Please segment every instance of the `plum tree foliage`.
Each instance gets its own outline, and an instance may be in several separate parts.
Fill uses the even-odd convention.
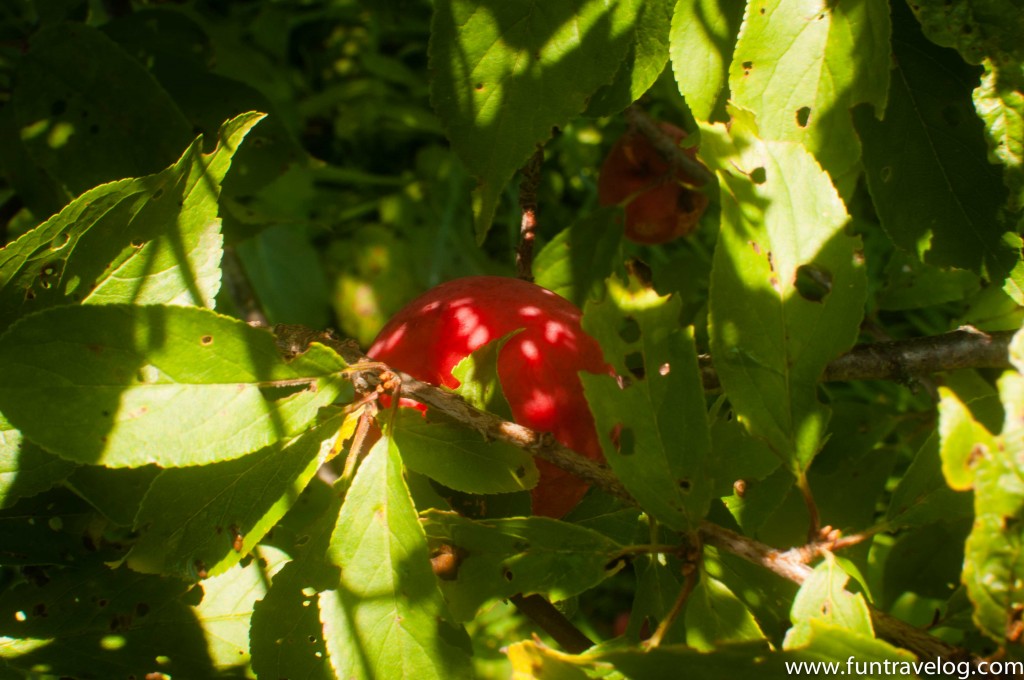
[[[1007,672],[1024,659],[1024,332],[1024,50],[1022,13],[1012,0],[432,0],[315,0],[250,3],[221,0],[10,0],[0,11],[0,676],[40,678],[382,678],[789,677],[796,663],[838,663],[843,671],[897,664],[909,676],[942,661]],[[444,281],[467,276],[516,276],[517,270],[581,308],[583,329],[599,343],[611,372],[579,374],[604,459],[598,466],[542,433],[514,425],[504,394],[529,394],[531,375],[501,375],[497,356],[513,334],[491,339],[455,367],[456,394],[396,376],[360,353],[406,301]],[[649,139],[664,190],[700,207],[682,239],[645,245],[623,238],[624,199],[598,200],[598,169],[622,135]],[[530,515],[530,490],[539,482],[535,456],[590,490],[563,518]],[[388,407],[401,394],[428,405],[426,416]],[[669,123],[687,132],[681,143],[660,133]]]

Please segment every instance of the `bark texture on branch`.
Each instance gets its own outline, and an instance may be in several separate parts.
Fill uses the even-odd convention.
[[[357,390],[367,393],[374,391],[382,382],[381,375],[390,371],[401,378],[400,393],[439,411],[488,437],[504,441],[527,450],[631,505],[637,506],[636,501],[608,468],[583,457],[558,443],[550,434],[540,433],[475,408],[455,394],[411,378],[365,356],[354,341],[339,339],[330,333],[313,331],[305,327],[279,324],[272,328],[280,351],[286,355],[299,354],[315,341],[333,348],[351,367],[349,376]],[[942,336],[856,348],[831,364],[826,379],[893,379],[934,371],[970,367],[1008,367],[1009,333],[986,334],[971,330],[962,330]],[[702,521],[699,530],[703,541],[760,566],[792,582],[803,583],[812,571],[807,562],[829,547],[824,544],[779,550],[710,522]],[[870,614],[878,636],[912,652],[922,659],[970,657],[962,650],[873,607]],[[707,388],[709,375],[717,387],[717,379],[709,365],[703,367]],[[951,354],[948,359],[939,357],[946,347]]]

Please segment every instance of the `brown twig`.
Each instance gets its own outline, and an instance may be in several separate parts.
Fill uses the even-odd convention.
[[[536,214],[538,205],[537,191],[540,180],[540,170],[544,157],[543,148],[540,145],[521,171],[523,177],[519,187],[519,202],[522,214],[519,244],[517,248],[516,257],[517,272],[519,278],[528,281],[533,282],[532,266],[537,222]]]
[[[956,331],[936,336],[890,341],[857,346],[828,364],[821,379],[825,382],[843,382],[857,380],[887,380],[905,383],[920,376],[966,368],[1012,368],[1009,358],[1009,344],[1014,331],[983,332],[972,328],[965,327]],[[704,389],[708,391],[721,390],[721,385],[710,356],[702,355],[699,360]]]
[[[423,403],[488,436],[523,448],[631,505],[637,506],[636,501],[607,468],[583,457],[558,443],[548,434],[539,433],[475,408],[456,395],[399,373],[402,379],[401,395]],[[698,529],[702,541],[767,569],[783,578],[799,584],[804,582],[811,572],[808,562],[820,553],[821,547],[812,545],[781,551],[704,520]],[[290,354],[301,352],[313,341],[332,347],[352,367],[348,375],[358,391],[366,393],[375,389],[387,367],[366,357],[352,340],[339,340],[330,333],[313,331],[305,327],[280,324],[272,328],[281,351]],[[965,651],[872,607],[872,619],[879,636],[915,653],[921,658],[945,658],[964,657]],[[985,346],[1002,342],[1003,352],[1008,349],[1008,337],[1004,343],[1000,334],[992,334]],[[1008,363],[1008,359],[986,354],[993,364]],[[957,337],[970,344],[969,338]]]
[[[573,625],[557,608],[546,599],[536,594],[527,596],[517,594],[509,598],[512,603],[546,632],[566,651],[573,654],[580,654],[593,646],[594,642]]]

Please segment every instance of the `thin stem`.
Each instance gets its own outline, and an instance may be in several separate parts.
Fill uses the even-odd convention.
[[[670,611],[660,623],[652,636],[646,641],[645,646],[649,649],[658,647],[661,643],[668,630],[678,617],[682,610],[685,603],[695,587],[697,582],[699,572],[695,565],[691,564],[685,573],[685,580],[679,594]]]
[[[540,180],[540,170],[544,157],[543,148],[539,146],[521,171],[523,177],[519,189],[519,203],[522,214],[519,245],[516,254],[516,265],[519,279],[533,282],[532,266],[535,235],[537,224],[537,191]]]
[[[538,595],[525,596],[518,594],[509,598],[512,603],[523,613],[547,633],[561,646],[568,652],[574,654],[580,654],[593,646],[594,642],[571,623],[557,608],[544,598]]]

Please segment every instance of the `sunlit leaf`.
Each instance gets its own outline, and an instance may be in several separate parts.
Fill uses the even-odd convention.
[[[154,463],[167,467],[193,465],[231,459],[303,431],[320,408],[352,389],[340,374],[346,365],[334,352],[316,343],[289,363],[282,359],[269,332],[200,308],[147,306],[92,305],[52,308],[23,319],[0,339],[0,370],[7,378],[0,387],[0,410],[24,434],[47,449],[69,460],[118,467],[133,467]]]
[[[827,362],[854,344],[862,315],[865,292],[865,272],[857,258],[860,240],[846,235],[847,212],[828,177],[804,148],[791,142],[762,141],[751,113],[734,108],[731,129],[718,125],[702,127],[702,153],[720,178],[723,225],[714,256],[709,304],[711,345],[716,371],[736,413],[754,435],[763,438],[791,471],[805,470],[823,442],[830,411],[817,400],[817,383]],[[796,284],[800,269],[809,267],[826,286],[821,296],[805,297]]]
[[[434,74],[431,84],[431,98],[455,151],[480,182],[476,197],[476,234],[481,241],[487,233],[504,186],[540,145],[551,137],[553,127],[562,126],[585,109],[588,100],[599,87],[611,81],[634,39],[634,27],[641,4],[638,0],[552,0],[542,3],[500,2],[473,0],[442,0],[435,3],[430,45],[430,61]]]

